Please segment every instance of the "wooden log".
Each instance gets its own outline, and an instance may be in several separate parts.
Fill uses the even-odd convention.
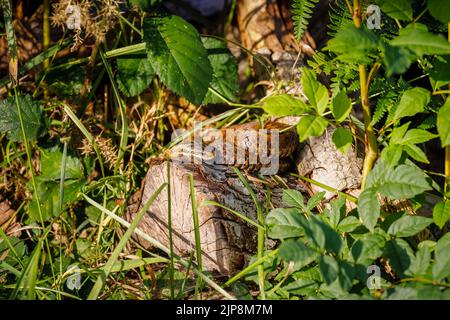
[[[174,251],[178,254],[186,257],[195,250],[195,242],[193,216],[190,193],[189,178],[192,174],[194,179],[195,200],[198,205],[199,227],[201,243],[203,265],[205,269],[218,272],[222,274],[229,274],[241,269],[249,259],[256,251],[257,228],[244,220],[226,210],[216,206],[209,205],[201,206],[202,201],[212,200],[240,213],[251,220],[256,222],[256,208],[247,190],[239,179],[229,168],[218,166],[210,167],[204,163],[200,165],[186,164],[169,160],[170,174],[168,180],[167,160],[159,158],[152,161],[148,172],[143,182],[141,197],[127,209],[127,219],[131,220],[139,209],[144,205],[158,187],[165,182],[169,182],[171,187],[171,206],[173,241]],[[169,246],[168,199],[168,192],[162,192],[151,206],[138,227],[165,245]],[[281,206],[282,187],[270,178],[267,184],[250,177],[251,186],[264,209],[266,202],[266,195],[270,192],[271,206],[276,207]],[[288,186],[300,191],[304,191],[301,184],[294,178],[289,176],[280,177]],[[149,243],[142,239],[136,238],[145,247],[150,248]],[[269,240],[269,245],[274,243]]]

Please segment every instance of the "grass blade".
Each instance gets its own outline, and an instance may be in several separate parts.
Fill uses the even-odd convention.
[[[146,212],[150,206],[167,184],[164,184],[159,187],[138,213],[133,221],[114,250],[112,254],[105,265],[102,273],[98,276],[97,280],[88,297],[88,300],[96,300],[98,297],[106,282],[106,280],[120,254],[131,236]]]

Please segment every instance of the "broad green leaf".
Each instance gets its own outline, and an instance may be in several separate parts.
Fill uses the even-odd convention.
[[[306,211],[310,211],[316,207],[323,199],[324,198],[325,192],[317,192],[308,199],[306,207]]]
[[[283,189],[282,199],[283,203],[287,205],[288,206],[305,210],[304,198],[301,192],[291,189]]]
[[[348,116],[350,113],[352,108],[351,101],[348,97],[345,91],[341,91],[332,99],[331,109],[333,116],[337,122],[341,122],[345,120]]]
[[[435,250],[435,261],[433,267],[433,277],[439,280],[450,276],[450,233],[447,233],[438,241]]]
[[[384,237],[378,234],[365,234],[354,243],[351,249],[351,252],[354,262],[366,266],[370,264],[377,259],[383,254],[383,249],[385,245],[385,241]]]
[[[364,225],[371,231],[373,231],[377,221],[380,215],[380,205],[377,194],[376,189],[370,188],[366,188],[360,195],[358,199],[358,208],[359,216]]]
[[[366,184],[365,188],[372,188],[376,189],[382,182],[384,177],[388,171],[393,169],[383,160],[378,160],[375,165],[373,169],[371,170],[367,176],[366,180]]]
[[[364,28],[357,28],[353,25],[351,25],[346,28],[339,30],[335,37],[329,40],[325,49],[333,52],[337,54],[339,60],[351,63],[364,63],[370,61],[367,57],[368,53],[379,48],[380,41],[377,35],[373,32]]]
[[[266,221],[268,228],[268,234],[270,238],[277,239],[284,239],[298,237],[304,235],[304,231],[301,223],[304,219],[298,209],[290,208],[278,208],[271,210],[267,216]]]
[[[445,55],[447,56],[438,56],[433,63],[433,68],[430,72],[430,78],[435,81],[435,84],[433,84],[434,89],[439,88],[449,83],[450,83],[450,55]]]
[[[437,119],[437,128],[440,138],[442,146],[446,146],[450,145],[450,120],[449,122],[450,116],[450,96],[446,101],[444,105],[439,109]]]
[[[333,257],[326,255],[325,256],[321,256],[319,259],[319,265],[322,276],[327,284],[330,284],[336,280],[338,276],[339,270],[339,266],[337,261]]]
[[[326,214],[329,218],[331,226],[335,229],[336,229],[342,217],[346,216],[346,200],[344,197],[340,197],[330,202],[331,210],[328,210],[329,213],[326,213],[328,211],[325,211]]]
[[[441,55],[450,54],[450,44],[443,36],[436,34],[431,33],[427,31],[420,27],[415,27],[411,25],[406,28],[400,30],[400,35],[394,38],[390,41],[390,45],[399,47],[403,47],[409,49],[414,52],[417,56],[428,55],[440,54]]]
[[[422,231],[432,223],[432,219],[426,217],[418,216],[406,215],[392,223],[387,232],[392,235],[398,237],[408,237],[413,236]]]
[[[45,134],[47,130],[47,122],[41,105],[29,95],[18,97],[23,123],[25,133],[28,140],[35,140]],[[23,141],[22,131],[19,116],[18,109],[16,104],[15,97],[8,97],[8,98],[0,101],[0,133],[6,133],[8,137],[11,141]]]
[[[332,140],[338,150],[345,155],[346,155],[349,150],[350,150],[353,140],[353,136],[351,132],[345,128],[339,127],[334,131],[332,136]]]
[[[380,184],[377,189],[380,194],[393,199],[408,199],[431,189],[430,185],[426,180],[422,170],[416,167],[407,165],[399,165],[394,169],[390,168],[385,172],[385,176],[381,179]]]
[[[311,70],[304,68],[302,72],[303,72],[301,79],[302,88],[304,93],[308,99],[309,103],[316,109],[319,115],[323,115],[325,111],[329,101],[329,97],[327,88],[317,80],[316,74]]]
[[[418,293],[417,289],[409,287],[402,287],[398,286],[393,288],[392,288],[387,291],[388,295],[386,299],[389,300],[402,300],[406,301],[411,300],[417,300],[418,298]]]
[[[260,104],[263,109],[267,114],[275,116],[296,116],[301,115],[310,109],[304,102],[291,96],[287,94],[276,95],[270,96],[261,101]]]
[[[446,222],[450,220],[450,200],[445,200],[447,201],[437,203],[434,207],[433,212],[433,218],[434,222],[438,227],[442,229]]]
[[[355,229],[361,225],[361,223],[359,219],[354,216],[347,216],[349,217],[345,217],[342,221],[340,221],[337,227],[338,230],[342,232],[346,232],[346,233],[354,231]]]
[[[384,64],[386,68],[388,78],[393,74],[402,74],[407,71],[409,67],[416,57],[414,53],[410,49],[403,47],[396,47],[387,44],[383,46]]]
[[[411,129],[406,132],[406,134],[397,142],[396,143],[398,144],[405,145],[423,143],[435,138],[439,136],[438,135],[430,133],[431,132],[425,130],[419,129]]]
[[[405,271],[409,268],[411,264],[414,259],[414,255],[412,250],[408,243],[405,240],[398,238],[388,241],[387,241],[384,252],[384,255],[388,260],[395,273],[399,276],[403,276]]]
[[[398,127],[395,127],[391,134],[390,141],[391,144],[400,144],[400,143],[408,130],[409,126],[411,122],[408,122]]]
[[[408,153],[408,155],[417,161],[424,163],[429,163],[429,161],[425,153],[418,147],[414,145],[405,145],[404,147],[403,145],[403,150]]]
[[[450,2],[446,0],[428,0],[427,2],[427,6],[429,11],[432,16],[441,22],[445,24],[450,23]]]
[[[328,124],[327,120],[319,116],[307,115],[302,117],[297,125],[297,130],[301,142],[307,139],[312,136],[319,136],[323,134]]]
[[[390,144],[390,145],[384,148],[381,153],[381,159],[385,162],[390,166],[396,166],[399,162],[403,153],[404,146],[396,144]]]
[[[335,231],[327,224],[318,217],[312,214],[308,220],[302,219],[300,222],[304,230],[306,236],[310,243],[315,245],[318,249],[330,251],[336,254],[340,253],[343,247],[342,240],[337,232]]]
[[[421,247],[416,253],[416,254],[410,266],[406,272],[405,270],[405,274],[413,276],[420,276],[426,274],[429,266],[430,264],[431,254],[429,248],[425,247]]]
[[[178,16],[170,15],[169,16],[148,18],[144,20],[144,37],[146,44],[146,49],[153,68],[164,84],[175,93],[185,97],[194,104],[201,104],[205,97],[212,79],[213,71],[208,58],[207,52],[203,45],[198,32],[193,26]]]
[[[60,181],[62,154],[56,146],[54,148],[43,150],[41,154],[41,175],[35,178],[42,211],[42,219],[45,221],[58,216],[61,212],[59,207],[60,201]],[[81,188],[85,185],[86,181],[84,177],[83,166],[78,158],[68,155],[66,159],[63,206],[70,204],[78,199]],[[40,221],[39,210],[37,204],[36,196],[33,196],[29,209],[29,214],[32,220],[36,221]]]
[[[142,58],[132,58],[122,57],[117,60],[118,74],[117,83],[118,81],[118,86],[122,93],[128,97],[132,97],[137,96],[143,92],[144,90],[148,88],[154,76],[154,71],[150,62],[146,57]]]
[[[346,292],[347,292],[351,289],[353,285],[353,281],[355,277],[355,268],[351,264],[344,260],[340,260],[339,262],[338,260],[338,282],[341,288]]]
[[[413,116],[418,113],[424,112],[426,106],[430,101],[430,93],[428,90],[418,87],[416,87],[405,91],[402,95],[398,106],[395,112],[394,121],[404,117]]]
[[[318,255],[315,251],[304,244],[303,241],[299,239],[293,240],[287,240],[282,243],[279,248],[279,256],[289,262],[294,262],[295,270],[298,270],[312,262],[316,259]]]
[[[201,39],[204,46],[206,48],[207,54],[213,70],[213,76],[210,86],[229,101],[236,101],[239,90],[239,78],[236,58],[232,55],[225,42],[219,39],[210,37],[202,37]],[[223,100],[212,92],[208,91],[202,104],[219,103],[223,103]]]
[[[413,12],[410,0],[376,0],[375,4],[379,5],[382,12],[395,19],[403,20],[408,21],[412,20],[413,16]]]

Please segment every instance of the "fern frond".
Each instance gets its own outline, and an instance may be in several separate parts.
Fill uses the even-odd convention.
[[[352,18],[348,10],[347,5],[344,0],[336,0],[334,3],[330,4],[330,8],[329,13],[330,22],[328,25],[328,30],[329,28],[328,35],[334,37],[337,32],[344,29],[353,23]]]
[[[399,96],[393,91],[389,91],[388,93],[383,96],[379,99],[378,100],[376,104],[375,110],[372,117],[372,125],[374,125],[378,123],[383,117],[386,113],[390,111],[396,102],[397,97]]]
[[[419,129],[428,130],[426,129],[431,129],[435,127],[436,127],[436,122],[437,116],[435,115],[430,115],[424,120],[423,121],[417,128]]]
[[[309,19],[311,18],[314,8],[319,1],[320,0],[293,0],[292,7],[292,17],[294,24],[294,31],[296,36],[298,40],[300,40],[308,25]]]

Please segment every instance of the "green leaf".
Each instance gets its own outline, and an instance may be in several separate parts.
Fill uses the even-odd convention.
[[[433,211],[433,218],[434,222],[438,227],[442,229],[443,227],[450,218],[450,201],[446,200],[445,202],[440,202],[435,205]]]
[[[378,49],[380,44],[378,36],[373,32],[364,28],[356,28],[353,24],[343,29],[339,30],[335,37],[329,40],[325,49],[333,52],[337,54],[339,60],[351,63],[366,63],[368,60],[367,56],[370,51]]]
[[[432,16],[441,22],[445,24],[449,23],[450,21],[450,2],[448,1],[436,0],[428,0],[427,2],[427,6],[429,11]]]
[[[441,143],[443,147],[446,146],[450,145],[450,120],[449,122],[450,116],[450,96],[446,101],[444,105],[439,109],[437,119],[437,129],[440,137]]]
[[[45,120],[42,106],[30,96],[18,96],[18,102],[20,106],[25,134],[28,140],[35,140],[45,134],[47,130],[47,121]],[[19,116],[18,109],[16,104],[15,97],[8,97],[8,98],[0,101],[0,133],[6,133],[11,141],[23,141],[22,131]]]
[[[298,209],[290,208],[278,208],[271,210],[267,216],[266,221],[268,228],[268,234],[270,238],[277,239],[286,239],[288,238],[299,237],[305,234],[301,223],[305,218],[299,213]]]
[[[384,60],[384,64],[386,68],[388,78],[393,74],[402,74],[407,71],[409,67],[416,57],[414,53],[410,49],[403,47],[397,47],[386,45],[383,46]]]
[[[43,221],[45,221],[58,216],[61,212],[59,207],[60,199],[60,185],[61,163],[63,156],[58,147],[52,147],[54,148],[42,150],[41,157],[41,175],[35,178],[38,193],[40,201]],[[83,166],[78,158],[68,155],[66,159],[64,187],[63,210],[65,205],[71,204],[79,198],[79,193],[86,182],[83,171]],[[36,197],[34,195],[30,205],[29,212],[30,218],[35,221],[40,221],[39,211]]]
[[[297,125],[297,130],[301,142],[312,136],[319,136],[323,134],[328,124],[327,120],[319,116],[307,115],[302,117]]]
[[[354,262],[366,266],[370,264],[377,259],[383,254],[383,249],[385,245],[385,241],[384,237],[378,234],[365,234],[354,243],[351,249],[351,252]]]
[[[373,232],[375,226],[378,219],[380,215],[380,204],[378,200],[376,189],[372,188],[366,188],[360,195],[358,199],[358,208],[359,216],[363,223],[369,230]]]
[[[406,145],[402,148],[408,153],[408,155],[417,161],[424,163],[429,163],[429,161],[425,153],[418,147],[414,145]]]
[[[403,137],[396,142],[397,144],[404,145],[423,143],[435,138],[439,136],[438,135],[430,133],[431,132],[425,130],[419,129],[409,129]]]
[[[154,71],[149,60],[146,58],[117,58],[118,75],[117,80],[119,88],[125,96],[129,97],[133,97],[137,96],[143,92],[144,90],[148,88],[154,76]]]
[[[387,197],[395,199],[408,199],[431,189],[430,185],[426,180],[422,171],[417,167],[406,165],[400,165],[393,169],[389,169],[385,172],[385,176],[382,178],[378,187],[378,192]]]
[[[323,199],[325,194],[325,192],[317,192],[308,199],[306,207],[306,211],[310,211],[316,207]]]
[[[431,256],[429,248],[428,248],[424,246],[424,247],[419,248],[409,268],[405,272],[405,274],[413,276],[419,276],[424,275],[427,273],[430,262]]]
[[[420,232],[430,225],[433,221],[429,218],[420,216],[405,215],[391,224],[387,232],[392,235],[398,237],[408,237],[413,236]]]
[[[408,21],[412,20],[413,16],[413,12],[410,0],[378,0],[374,2],[381,7],[380,8],[384,13],[393,18],[396,19]]]
[[[354,231],[355,229],[361,225],[361,223],[359,219],[354,216],[347,216],[349,217],[345,217],[342,221],[340,221],[337,227],[339,231],[348,233]]]
[[[309,103],[316,109],[319,115],[323,115],[328,105],[329,99],[328,91],[326,87],[317,80],[316,75],[312,70],[304,68],[302,71],[303,73],[301,79],[302,88],[304,93],[308,99]]]
[[[236,58],[231,53],[227,46],[225,41],[216,38],[208,37],[202,37],[201,39],[203,44],[207,51],[208,58],[211,64],[213,71],[212,81],[210,86],[224,97],[230,101],[237,101],[239,92],[239,78]],[[202,104],[219,103],[223,103],[223,100],[212,92],[208,91]]]
[[[293,240],[287,240],[280,245],[279,250],[279,256],[289,262],[294,262],[295,270],[298,270],[312,262],[316,259],[318,255],[315,251],[304,244],[302,240],[298,239]]]
[[[447,233],[437,242],[435,250],[435,262],[433,266],[433,270],[432,271],[434,279],[442,279],[450,276],[450,233]]]
[[[400,143],[408,130],[409,126],[411,122],[407,122],[399,127],[395,127],[391,134],[390,141],[391,144],[400,144]]]
[[[392,144],[382,150],[381,155],[381,159],[387,163],[388,165],[393,166],[397,165],[399,162],[403,153],[404,146],[399,145],[395,144]]]
[[[329,217],[330,223],[333,227],[336,230],[337,226],[343,217],[345,217],[347,213],[346,198],[342,197],[338,197],[338,198],[330,202],[330,206],[331,208],[330,213],[326,215]]]
[[[297,116],[301,115],[310,109],[304,102],[291,96],[287,94],[276,95],[270,96],[264,99],[260,103],[262,109],[268,114],[274,116]]]
[[[339,127],[334,132],[332,136],[332,140],[335,145],[339,151],[345,155],[346,155],[349,150],[350,150],[353,140],[353,136],[351,132],[345,128]]]
[[[164,84],[175,93],[185,97],[194,104],[201,104],[205,97],[212,79],[213,71],[208,58],[207,52],[203,45],[198,32],[193,26],[178,16],[170,15],[171,16],[149,18],[144,20],[144,37],[146,44],[146,49],[153,68]]]
[[[398,276],[403,276],[405,271],[409,268],[411,264],[414,259],[414,255],[412,250],[408,243],[405,240],[398,238],[388,241],[385,246],[384,255],[388,260],[391,266]]]
[[[418,87],[416,87],[411,89],[404,91],[402,95],[398,106],[395,112],[394,121],[398,120],[401,118],[409,116],[413,116],[418,113],[424,112],[426,106],[430,101],[430,93],[428,90]]]
[[[341,91],[332,99],[331,109],[333,116],[337,122],[341,122],[345,120],[348,116],[350,113],[352,108],[351,101],[348,97],[345,91]]]
[[[325,250],[333,252],[339,255],[342,249],[343,245],[342,241],[338,233],[334,231],[331,227],[315,215],[311,215],[309,220],[303,219],[300,222],[304,230],[305,235],[308,239],[310,243],[315,245],[317,249]]]
[[[304,204],[304,198],[301,192],[291,189],[283,189],[282,199],[283,203],[290,207],[298,208],[302,210],[305,210],[306,208]]]
[[[450,83],[450,55],[445,55],[447,56],[441,56],[437,57],[435,62],[433,64],[433,68],[430,72],[430,78],[436,82],[436,84],[432,84],[434,88],[439,88],[446,84]]]
[[[441,55],[450,54],[450,44],[443,36],[436,34],[431,33],[423,29],[420,25],[418,26],[411,25],[400,30],[400,34],[396,37],[391,40],[390,45],[399,47],[403,47],[409,49],[414,52],[417,56],[428,55],[440,54]]]
[[[338,276],[339,270],[338,262],[332,257],[330,256],[324,255],[326,256],[321,256],[319,259],[319,265],[322,276],[327,284],[330,284],[336,280]]]

